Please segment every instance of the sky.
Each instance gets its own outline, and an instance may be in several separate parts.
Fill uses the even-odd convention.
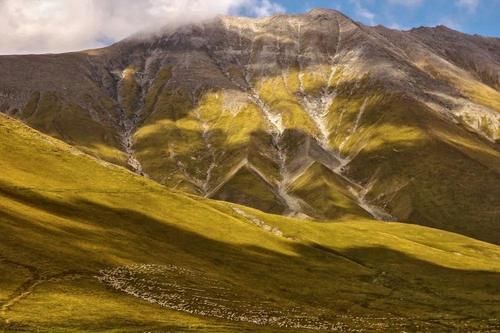
[[[267,16],[276,13],[301,13],[317,7],[337,9],[353,19],[368,25],[381,24],[394,29],[409,29],[413,27],[444,25],[454,29],[468,33],[500,37],[500,0],[0,0],[0,54],[55,53],[106,46],[139,31],[154,29],[166,25],[189,23],[211,18],[220,14],[255,16]]]
[[[299,12],[306,11],[310,8],[319,7],[336,8],[348,16],[356,20],[369,25],[381,24],[391,28],[407,30],[415,27],[445,25],[453,29],[472,34],[478,34],[496,37],[500,37],[500,0],[336,0],[276,1],[282,4],[288,4],[287,9],[291,12]]]

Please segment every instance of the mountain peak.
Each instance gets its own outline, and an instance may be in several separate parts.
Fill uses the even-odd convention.
[[[315,8],[311,10],[306,14],[309,15],[317,16],[324,15],[340,15],[344,16],[345,15],[335,9],[323,8]]]

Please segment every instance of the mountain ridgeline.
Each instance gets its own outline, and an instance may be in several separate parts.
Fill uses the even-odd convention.
[[[171,188],[206,197],[245,205],[267,212],[309,219],[326,220],[352,216],[409,222],[451,231],[500,244],[500,40],[463,34],[441,26],[400,31],[361,25],[334,10],[315,10],[303,15],[281,15],[265,18],[220,17],[206,22],[161,30],[154,34],[133,36],[107,48],[65,54],[13,56],[0,56],[0,111],[102,160],[124,166]]]

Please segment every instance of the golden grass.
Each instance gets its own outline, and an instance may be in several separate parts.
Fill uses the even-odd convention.
[[[30,266],[46,279],[1,315],[5,327],[62,331],[112,331],[198,328],[216,331],[260,330],[247,324],[199,318],[163,309],[103,288],[93,277],[100,269],[131,264],[174,265],[203,272],[233,286],[237,292],[256,300],[268,300],[284,309],[295,305],[310,309],[319,309],[340,320],[360,328],[373,329],[379,324],[371,316],[401,316],[425,321],[434,320],[438,329],[441,322],[458,329],[466,323],[470,329],[490,328],[489,319],[499,315],[498,300],[500,249],[496,246],[447,232],[406,224],[377,222],[352,216],[329,223],[291,219],[243,207],[236,207],[247,212],[243,217],[231,204],[187,196],[174,192],[116,166],[102,164],[55,139],[50,138],[0,115],[0,231],[0,255],[15,263]],[[11,290],[27,277],[24,270],[10,269],[10,265],[0,261],[0,268],[10,276],[0,278],[1,284]],[[284,237],[280,237],[259,227],[248,215],[283,231]]]

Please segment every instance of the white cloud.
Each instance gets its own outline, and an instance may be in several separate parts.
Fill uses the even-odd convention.
[[[479,0],[457,0],[456,3],[457,6],[466,10],[471,13],[475,12],[477,8],[479,5]]]
[[[375,19],[376,15],[367,8],[363,4],[362,0],[350,0],[351,4],[353,4],[355,8],[355,9],[354,13],[357,18],[366,23],[371,25],[375,24]]]
[[[220,14],[236,14],[244,12],[250,15],[265,16],[284,9],[270,0],[131,0],[0,0],[0,54],[27,53],[62,52],[102,46],[126,37],[138,31],[166,25],[186,23],[211,18]]]
[[[253,15],[258,16],[268,16],[278,12],[284,12],[285,10],[281,5],[271,2],[273,1],[267,0],[262,0],[257,6],[251,2],[248,2],[248,3],[244,5]]]
[[[456,30],[461,30],[461,25],[456,19],[449,17],[445,17],[441,19],[438,24],[441,25],[443,25],[449,28]]]
[[[399,30],[403,30],[402,29],[401,25],[395,22],[390,24],[387,27],[391,29]]]

